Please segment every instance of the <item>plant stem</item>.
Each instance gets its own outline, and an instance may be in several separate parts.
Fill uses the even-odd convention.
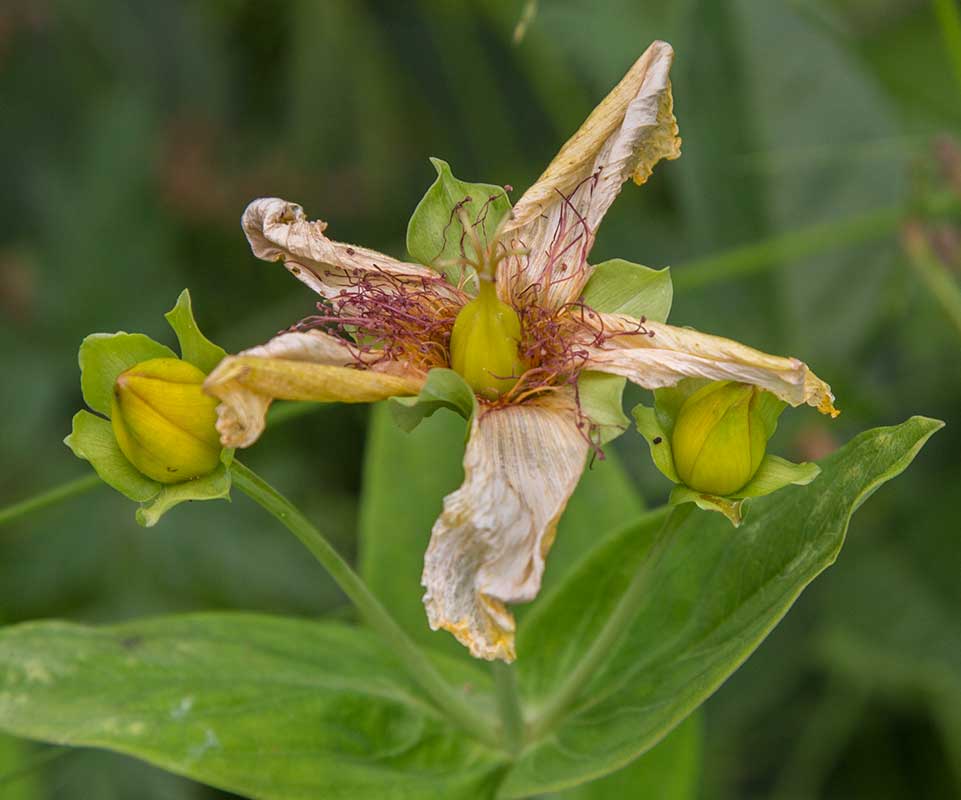
[[[957,0],[932,0],[934,9],[941,31],[945,47],[948,52],[948,56],[952,64],[959,89],[961,89],[961,11],[958,7]]]
[[[910,223],[904,226],[902,237],[905,252],[911,265],[918,274],[930,292],[940,304],[961,336],[961,287],[958,282],[946,268],[929,244],[922,226],[917,223]]]
[[[595,674],[607,661],[626,630],[639,612],[643,604],[650,599],[649,585],[652,575],[675,539],[675,535],[694,508],[689,503],[673,508],[658,531],[647,553],[618,602],[595,638],[576,665],[550,696],[530,726],[530,739],[536,740],[553,730],[559,721],[568,714]]]
[[[15,503],[0,510],[0,525],[22,516],[94,489],[105,485],[95,472],[76,479],[69,481],[37,495]]]
[[[523,715],[517,690],[515,667],[497,660],[491,666],[500,716],[505,748],[511,753],[517,754],[523,743],[524,725]]]
[[[500,742],[489,720],[453,689],[421,649],[416,646],[372,593],[360,577],[304,515],[275,489],[247,467],[235,460],[231,468],[233,484],[284,524],[307,548],[326,570],[366,620],[382,637],[405,667],[410,676],[432,699],[438,710],[462,728],[489,745],[500,747]]]
[[[66,482],[34,496],[0,509],[0,525],[32,512],[85,493],[102,486],[106,486],[95,473]],[[322,409],[331,407],[331,404],[300,402],[285,402],[271,408],[268,424],[273,426],[280,425]]]
[[[766,270],[788,260],[804,258],[844,247],[880,239],[896,233],[902,222],[913,209],[907,206],[898,206],[865,213],[837,222],[819,223],[757,242],[683,264],[671,271],[675,289],[691,289]],[[940,192],[927,199],[921,210],[924,216],[939,216],[961,212],[961,200],[952,192]]]

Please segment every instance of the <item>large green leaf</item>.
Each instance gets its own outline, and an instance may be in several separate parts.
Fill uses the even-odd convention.
[[[655,747],[623,769],[612,774],[553,795],[554,800],[613,800],[623,798],[650,798],[658,800],[696,800],[700,780],[701,742],[702,737],[700,716],[696,714],[691,716]]]
[[[423,420],[416,430],[408,434],[398,428],[386,403],[372,410],[366,449],[360,523],[360,571],[368,585],[414,639],[424,644],[443,646],[454,640],[449,635],[430,631],[421,599],[423,592],[420,583],[423,559],[433,523],[441,511],[443,497],[459,485],[463,476],[461,463],[464,449],[465,421],[457,414],[443,411]]]
[[[382,404],[372,412],[366,453],[360,525],[360,571],[370,587],[414,638],[425,644],[443,647],[453,654],[461,649],[447,633],[429,631],[421,598],[420,576],[431,529],[441,510],[444,496],[457,488],[462,481],[465,422],[459,415],[443,410],[422,421],[415,431],[406,434],[393,423],[389,408]],[[643,506],[613,452],[607,452],[605,460],[596,460],[585,472],[560,522],[553,550],[549,557],[544,582],[549,586],[609,531],[637,517]]]
[[[265,800],[305,800],[320,797],[410,799],[488,797],[503,768],[499,756],[453,731],[400,672],[390,652],[364,630],[333,623],[318,623],[244,614],[208,614],[161,618],[99,629],[57,622],[30,623],[5,629],[0,636],[0,728],[20,736],[67,745],[102,747],[133,755],[166,769],[253,798]],[[487,690],[483,672],[448,666],[478,694]]]
[[[0,734],[0,796],[5,800],[33,800],[40,797],[40,788],[36,773],[36,768],[40,762],[37,761],[37,754],[31,754],[29,743]]]
[[[588,777],[617,769],[647,749],[716,690],[780,620],[805,586],[835,560],[843,543],[850,516],[873,491],[905,469],[940,422],[917,416],[899,426],[864,432],[822,463],[823,474],[809,486],[793,487],[757,500],[746,523],[737,530],[717,515],[690,514],[681,525],[675,541],[653,576],[647,594],[653,600],[644,606],[609,659],[582,688],[577,699],[567,707],[559,728],[528,746],[507,779],[502,796],[515,798],[579,783]],[[592,552],[554,592],[539,601],[518,632],[518,676],[522,694],[537,715],[579,661],[643,561],[666,512],[658,510],[639,523],[615,534]]]

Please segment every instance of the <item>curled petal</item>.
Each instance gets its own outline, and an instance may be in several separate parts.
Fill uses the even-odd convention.
[[[529,249],[528,256],[513,256],[505,273],[502,295],[530,294],[535,284],[542,301],[555,307],[576,298],[590,274],[586,260],[598,226],[625,181],[632,177],[637,184],[645,183],[658,160],[679,158],[680,146],[669,77],[674,52],[668,43],[655,41],[560,151],[538,180],[519,201],[503,228],[513,239],[513,246]]]
[[[402,372],[396,364],[377,364],[374,369],[357,368],[360,357],[343,341],[318,331],[280,334],[264,345],[225,358],[204,382],[204,390],[219,399],[217,427],[224,447],[248,447],[258,438],[264,429],[266,413],[273,399],[327,402],[372,402],[399,395],[417,395],[423,383],[423,375]]]
[[[645,388],[654,389],[673,385],[685,377],[701,377],[713,380],[732,380],[755,385],[771,392],[792,406],[806,404],[834,417],[838,415],[829,385],[820,379],[801,360],[770,355],[728,339],[674,326],[647,321],[642,324],[636,319],[620,315],[597,314],[595,319],[602,334],[597,339],[603,343],[585,347],[589,357],[589,369],[620,375]]]
[[[290,272],[320,295],[330,298],[349,292],[362,280],[389,287],[400,282],[428,283],[441,292],[455,292],[439,274],[422,266],[403,262],[368,248],[335,242],[325,236],[327,223],[322,221],[308,221],[301,206],[276,198],[260,198],[250,203],[243,214],[242,225],[254,254],[265,261],[282,261]]]
[[[443,510],[433,528],[422,577],[425,604],[431,628],[448,630],[478,658],[514,661],[514,617],[504,604],[531,601],[539,591],[546,557],[554,539],[556,524],[585,466],[588,442],[577,426],[576,412],[569,397],[487,409],[475,418],[464,460],[465,480],[460,488],[445,498]]]

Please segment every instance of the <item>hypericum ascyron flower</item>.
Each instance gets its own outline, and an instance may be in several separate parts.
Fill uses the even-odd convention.
[[[232,450],[223,450],[216,427],[216,401],[201,390],[204,379],[226,354],[202,334],[193,316],[189,291],[183,290],[174,307],[165,316],[180,343],[180,359],[170,348],[138,333],[90,334],[81,345],[79,355],[82,394],[91,411],[81,410],[74,416],[72,433],[64,440],[77,456],[89,462],[106,483],[140,505],[135,518],[145,526],[155,525],[168,510],[185,501],[228,498],[232,479],[227,468],[232,459]]]
[[[180,483],[213,472],[221,463],[221,446],[215,427],[215,401],[201,390],[206,374],[189,362],[174,358],[156,358],[142,362],[120,374],[115,381],[111,406],[111,424],[119,447],[128,460],[145,475],[164,484]]]
[[[765,454],[768,434],[759,416],[758,404],[765,398],[763,391],[754,386],[721,380],[703,387],[687,398],[679,410],[672,437],[673,454],[676,470],[683,483],[697,491],[723,496],[741,489],[756,473]]]
[[[218,425],[224,445],[246,447],[259,437],[271,399],[364,402],[420,393],[432,369],[454,368],[475,389],[477,401],[464,461],[465,483],[447,499],[434,527],[423,570],[424,600],[431,627],[448,629],[479,658],[514,660],[514,619],[506,605],[535,598],[558,520],[585,467],[595,423],[579,400],[584,371],[613,373],[650,389],[672,385],[688,375],[760,385],[792,405],[808,404],[832,413],[831,389],[798,360],[771,356],[728,340],[627,315],[603,313],[581,300],[594,268],[587,261],[600,221],[628,178],[644,184],[657,161],[681,155],[669,78],[673,49],[656,41],[566,144],[540,178],[496,225],[490,210],[507,199],[462,196],[444,214],[432,209],[443,251],[460,241],[454,281],[432,269],[326,238],[324,222],[308,222],[300,206],[273,198],[255,200],[245,211],[242,224],[256,256],[279,262],[321,296],[317,314],[261,346],[224,360],[207,380],[206,389],[221,400]]]

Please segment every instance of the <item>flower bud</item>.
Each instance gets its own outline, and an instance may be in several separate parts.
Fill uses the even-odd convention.
[[[751,385],[723,381],[707,385],[688,397],[678,412],[672,438],[674,463],[677,474],[686,485],[699,492],[720,496],[730,495],[744,487],[754,475],[763,459],[769,434],[759,409],[763,391]]]
[[[476,393],[489,400],[494,400],[513,387],[524,368],[518,353],[521,330],[519,318],[514,308],[498,299],[493,281],[481,278],[478,296],[462,308],[455,321],[451,336],[451,365]]]
[[[206,374],[190,363],[173,358],[158,358],[143,362],[121,374],[116,381],[112,398],[111,421],[115,436],[122,452],[140,472],[162,483],[178,483],[209,473],[220,464],[221,444],[215,427],[217,400],[205,394],[201,388]]]

